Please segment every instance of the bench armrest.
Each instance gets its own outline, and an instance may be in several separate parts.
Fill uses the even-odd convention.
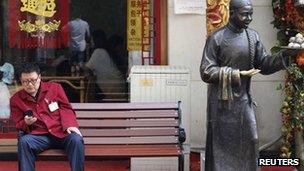
[[[179,129],[179,134],[178,138],[180,143],[181,143],[185,142],[186,138],[186,133],[184,128],[180,126]]]

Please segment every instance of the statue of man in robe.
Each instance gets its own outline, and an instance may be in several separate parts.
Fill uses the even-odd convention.
[[[229,5],[230,15],[228,24],[219,29],[209,36],[206,42],[201,63],[200,70],[202,80],[208,84],[207,126],[206,155],[205,171],[253,171],[257,170],[258,146],[257,126],[253,102],[250,93],[250,89],[251,77],[259,73],[264,74],[271,74],[283,69],[289,65],[289,57],[297,56],[298,50],[284,50],[272,56],[267,54],[258,34],[255,30],[248,28],[248,26],[252,20],[253,9],[251,0],[231,0]]]

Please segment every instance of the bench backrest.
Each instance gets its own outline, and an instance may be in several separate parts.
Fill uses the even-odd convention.
[[[81,131],[84,137],[85,144],[139,144],[179,144],[179,127],[181,119],[180,114],[179,103],[154,103],[102,103],[104,104],[96,103],[71,103],[76,112],[77,119],[79,123]]]

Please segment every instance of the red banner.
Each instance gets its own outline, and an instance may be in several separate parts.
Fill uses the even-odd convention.
[[[68,47],[69,38],[69,34],[68,29],[63,29],[69,21],[69,0],[56,0],[54,1],[56,5],[54,11],[55,11],[54,15],[45,17],[37,15],[35,13],[25,10],[21,10],[21,8],[24,8],[22,0],[8,0],[8,37],[9,47],[12,48],[30,49],[35,48],[61,48]],[[31,28],[28,26],[33,24],[40,25],[36,22],[43,17],[43,22],[48,24],[42,28],[49,31],[45,31],[42,29],[35,31],[30,32],[20,28],[20,22],[24,23],[25,28],[30,30]],[[59,27],[53,30],[47,30],[52,26],[54,25],[54,21],[60,21]],[[33,3],[29,0],[25,4],[32,7]],[[39,7],[37,7],[37,10],[41,10]],[[45,3],[45,5],[49,8]]]

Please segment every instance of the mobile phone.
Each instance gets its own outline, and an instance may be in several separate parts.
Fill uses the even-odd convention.
[[[27,114],[28,117],[32,117],[33,115],[33,111],[32,110],[28,110],[24,112],[25,117]]]

